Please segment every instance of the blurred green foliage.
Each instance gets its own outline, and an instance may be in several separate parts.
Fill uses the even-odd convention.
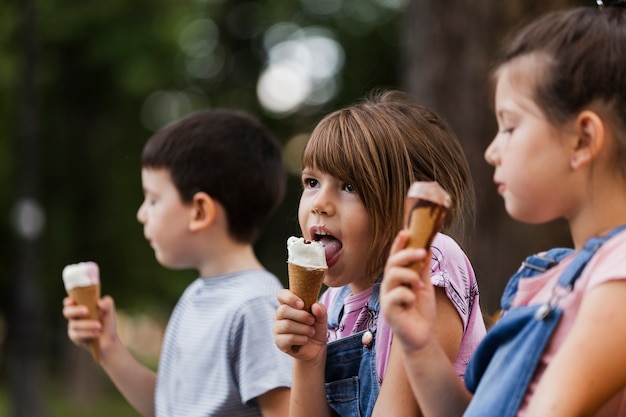
[[[45,210],[46,224],[40,239],[41,252],[35,277],[43,305],[44,350],[50,354],[44,361],[53,377],[62,371],[59,355],[66,338],[60,303],[64,295],[60,272],[65,264],[92,259],[100,264],[104,294],[112,294],[119,308],[129,311],[149,311],[166,318],[183,289],[195,276],[195,271],[170,271],[158,265],[134,215],[142,199],[139,158],[143,144],[153,132],[145,121],[145,103],[154,92],[185,92],[191,99],[191,108],[169,109],[172,118],[203,107],[228,107],[248,110],[261,119],[283,143],[296,134],[307,133],[325,113],[361,97],[373,87],[397,87],[399,83],[399,18],[402,7],[390,8],[381,0],[340,1],[252,0],[248,1],[184,0],[88,1],[46,0],[33,3],[35,51],[34,58],[35,120],[30,120],[38,133],[39,173],[39,200]],[[256,97],[256,83],[268,57],[262,47],[264,31],[280,22],[326,27],[343,47],[346,61],[337,81],[337,94],[328,103],[286,116],[276,117],[263,110]],[[0,235],[0,264],[5,268],[0,277],[0,322],[12,308],[17,286],[17,248],[12,213],[20,195],[17,167],[23,167],[18,151],[21,96],[24,92],[24,31],[25,1],[0,3]],[[296,216],[300,178],[289,176],[287,197],[270,221],[256,248],[262,263],[286,282],[285,241],[290,235],[299,233]],[[225,62],[220,72],[207,79],[192,78],[185,69],[185,58],[180,45],[180,35],[196,19],[212,19],[219,29],[219,51]],[[0,352],[0,371],[5,369],[5,356]],[[110,409],[101,415],[122,415]],[[67,409],[62,415],[74,415]]]

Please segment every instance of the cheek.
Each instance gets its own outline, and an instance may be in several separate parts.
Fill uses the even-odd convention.
[[[307,201],[305,198],[301,198],[300,201],[298,208],[298,219],[301,229],[306,226],[306,221],[308,216],[309,210],[309,204],[308,206]]]

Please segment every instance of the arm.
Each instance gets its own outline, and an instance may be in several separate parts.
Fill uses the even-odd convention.
[[[100,347],[100,362],[102,367],[119,390],[134,408],[144,417],[154,417],[154,394],[156,383],[156,374],[136,360],[120,340],[116,332],[115,309],[113,299],[107,296],[98,301],[101,321],[88,320],[82,319],[88,315],[87,307],[76,305],[71,298],[64,298],[63,316],[68,320],[68,335],[71,341],[77,345],[84,346],[88,340],[98,339]]]
[[[289,410],[290,392],[289,388],[277,388],[257,397],[257,400],[262,413],[263,417],[289,417]]]
[[[450,416],[461,415],[469,402],[471,395],[465,388],[463,383],[452,366],[451,358],[456,357],[462,335],[462,328],[458,314],[443,292],[435,289],[430,281],[430,266],[427,261],[419,274],[406,266],[417,260],[428,259],[426,250],[404,249],[408,236],[406,232],[401,231],[392,246],[381,287],[381,308],[387,321],[394,331],[394,344],[400,345],[405,361],[405,369],[414,394],[424,414],[430,416]],[[451,330],[445,328],[455,321]]]
[[[277,294],[280,305],[277,311],[273,330],[275,342],[279,349],[294,357],[289,413],[290,417],[319,417],[330,416],[331,412],[326,400],[325,385],[327,314],[325,307],[317,303],[312,306],[312,315],[303,310],[303,302],[289,290],[282,290]],[[294,345],[301,346],[296,353],[293,349]]]
[[[606,401],[626,386],[626,356],[623,351],[626,344],[626,303],[626,280],[604,282],[584,296],[575,323],[543,375],[530,402],[527,414],[529,417],[550,415],[555,417],[566,416],[593,416]]]
[[[412,390],[405,366],[406,360],[401,342],[394,339],[388,364],[381,390],[374,409],[373,417],[383,417],[388,415],[399,416],[422,416],[420,410]],[[463,325],[458,313],[447,296],[444,288],[435,288],[435,294],[437,310],[436,315],[435,332],[437,340],[448,360],[452,363],[456,358],[463,335]]]

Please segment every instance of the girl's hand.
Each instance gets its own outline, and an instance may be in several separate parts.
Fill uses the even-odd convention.
[[[279,349],[299,360],[308,361],[319,359],[321,354],[325,354],[327,330],[327,312],[323,305],[316,303],[312,305],[312,313],[303,310],[304,304],[302,300],[289,290],[283,289],[278,292],[277,297],[280,305],[276,312],[273,328],[275,343]]]
[[[385,267],[381,289],[381,311],[394,332],[394,336],[401,341],[406,350],[419,350],[435,339],[435,325],[436,309],[435,292],[430,280],[430,253],[423,249],[405,249],[408,239],[408,233],[404,230],[399,232],[391,247],[390,254]],[[424,260],[424,266],[419,273],[409,267],[414,261]]]
[[[97,339],[99,341],[101,356],[101,360],[105,360],[107,349],[118,341],[115,318],[115,308],[113,299],[109,296],[105,296],[98,301],[98,307],[100,320],[89,320],[85,318],[88,316],[88,308],[82,305],[77,305],[73,299],[69,297],[65,297],[63,301],[63,315],[68,321],[68,336],[71,341],[78,346],[87,347],[87,342]]]

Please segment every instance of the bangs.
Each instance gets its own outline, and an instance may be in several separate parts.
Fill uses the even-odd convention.
[[[345,127],[342,127],[337,118],[331,119],[327,117],[321,121],[312,133],[303,153],[302,162],[302,167],[313,167],[345,182],[352,183],[358,178],[354,164],[363,158],[355,155],[352,147],[347,139],[352,135],[347,134]],[[341,118],[345,121],[345,117]]]

